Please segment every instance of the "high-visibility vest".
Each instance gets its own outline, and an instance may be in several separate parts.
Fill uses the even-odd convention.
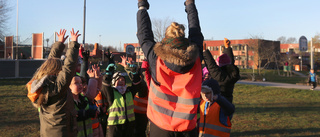
[[[108,110],[109,112],[109,116],[107,122],[108,120],[108,125],[115,125],[124,124],[126,120],[127,117],[129,121],[130,122],[135,120],[134,109],[133,97],[131,92],[127,92],[125,93],[126,99],[124,100],[123,96],[117,91],[114,89],[113,88],[114,96],[114,100],[112,104],[109,108]],[[127,114],[125,112],[126,110]]]
[[[92,137],[93,135],[92,122],[91,118],[89,118],[83,121],[77,121],[77,126],[78,132],[77,137]],[[89,108],[89,102],[87,98],[88,97],[84,97],[86,102],[88,102],[85,108],[85,110],[86,112]],[[78,111],[80,110],[77,106],[76,104],[75,106],[76,110]]]
[[[227,118],[227,126],[221,123],[219,117],[220,119],[220,106],[215,102],[210,106],[207,108],[206,112],[206,116],[204,116],[205,103],[206,103],[205,101],[201,101],[200,106],[200,116],[199,133],[199,137],[211,137],[215,136],[224,137],[228,137],[230,136],[231,128],[232,123],[231,125],[230,117],[228,115]]]
[[[156,85],[152,78],[150,85],[148,104],[147,115],[150,120],[156,125],[164,130],[180,132],[186,131],[190,131],[194,129],[196,125],[197,116],[197,110],[200,99],[200,95],[202,78],[202,74],[201,63],[199,57],[196,61],[194,65],[189,72],[181,74],[173,71],[169,69],[159,57],[158,58],[156,64],[156,79],[160,84],[160,86]]]
[[[135,113],[146,114],[147,110],[148,97],[140,97],[137,95],[136,94],[133,101],[134,103],[134,111]]]
[[[101,108],[105,107],[105,109],[108,105],[107,101],[102,101],[104,100],[102,99],[106,100],[105,99],[102,95],[100,91],[99,92],[97,95],[94,100],[96,101],[96,106]],[[99,127],[100,123],[99,124],[99,119],[97,118],[92,118],[92,128],[95,129]],[[103,111],[103,109],[100,109],[100,111]]]

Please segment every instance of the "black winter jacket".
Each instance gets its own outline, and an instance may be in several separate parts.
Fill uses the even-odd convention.
[[[221,93],[224,97],[232,103],[233,99],[233,91],[235,83],[240,79],[239,68],[235,65],[234,64],[234,58],[232,50],[232,48],[228,47],[230,48],[226,48],[224,52],[225,53],[229,56],[231,60],[231,64],[220,67],[217,65],[209,50],[206,50],[203,55],[207,68],[212,78],[218,81],[220,87]]]

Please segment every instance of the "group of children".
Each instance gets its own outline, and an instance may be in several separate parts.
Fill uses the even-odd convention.
[[[28,96],[34,105],[39,110],[40,126],[40,136],[79,136],[84,137],[97,136],[120,137],[136,136],[141,137],[146,136],[146,128],[149,122],[149,136],[155,137],[172,136],[200,137],[213,136],[230,136],[231,128],[231,119],[236,107],[232,104],[234,84],[240,79],[239,70],[234,64],[233,55],[229,40],[225,38],[225,53],[215,60],[208,50],[203,53],[202,49],[204,39],[201,32],[197,11],[194,0],[186,0],[185,4],[188,17],[189,37],[185,38],[183,25],[173,22],[166,30],[165,38],[159,43],[155,43],[151,28],[151,22],[148,14],[149,4],[147,0],[138,0],[138,8],[137,19],[138,29],[137,36],[146,58],[140,70],[131,60],[123,56],[121,64],[125,69],[129,78],[124,77],[123,72],[118,72],[111,53],[106,54],[109,62],[104,74],[97,65],[90,66],[88,62],[89,55],[88,51],[84,51],[76,40],[80,35],[72,29],[70,43],[63,62],[60,58],[65,47],[64,43],[68,36],[65,36],[67,30],[61,30],[57,33],[59,41],[54,43],[48,58],[37,71],[27,85],[28,89]],[[80,74],[75,74],[78,64],[79,48],[82,59]],[[201,67],[202,59],[206,63],[206,69]]]

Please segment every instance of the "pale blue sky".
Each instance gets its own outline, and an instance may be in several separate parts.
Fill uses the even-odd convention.
[[[250,38],[251,35],[259,36],[269,40],[275,40],[281,36],[290,37],[294,37],[298,40],[300,36],[304,35],[309,39],[320,32],[320,8],[319,10],[320,0],[196,0],[196,4],[198,9],[202,31],[205,39],[221,40],[225,37],[231,39],[243,39]],[[136,32],[136,24],[137,0],[87,0],[86,31],[86,43],[99,43],[99,35],[101,35],[101,44],[105,46],[110,45],[115,46],[119,46],[121,41],[121,46],[125,43],[137,43]],[[83,31],[83,0],[19,0],[19,35],[22,41],[31,36],[32,33],[39,33],[44,32],[44,38],[48,38],[61,28],[65,28],[69,31],[72,27],[79,30],[82,35]],[[149,0],[150,6],[149,12],[151,19],[155,18],[160,19],[171,18],[180,23],[187,25],[186,13],[184,11],[184,0]],[[8,0],[8,4],[13,8],[9,13],[10,19],[7,26],[9,30],[5,35],[16,35],[16,12],[17,0]],[[79,42],[82,42],[83,37],[79,37]]]

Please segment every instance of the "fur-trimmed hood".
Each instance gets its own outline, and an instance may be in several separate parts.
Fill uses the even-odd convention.
[[[160,43],[157,43],[153,48],[156,55],[162,59],[162,60],[172,64],[182,66],[186,66],[191,64],[194,63],[199,55],[199,51],[198,47],[194,44],[189,45],[186,50],[180,49],[172,48],[169,46],[164,45]]]

